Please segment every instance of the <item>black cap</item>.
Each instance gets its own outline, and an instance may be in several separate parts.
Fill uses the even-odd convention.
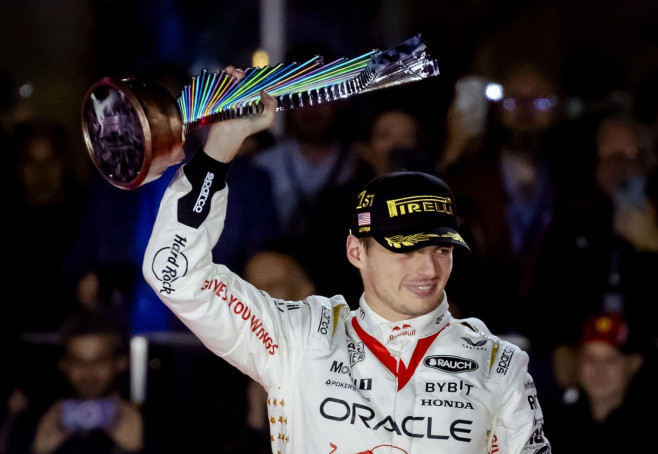
[[[413,251],[431,245],[453,244],[461,246],[470,252],[470,249],[458,232],[454,198],[452,192],[446,183],[438,177],[426,173],[414,171],[395,171],[374,179],[367,184],[363,191],[358,194],[355,209],[351,219],[350,232],[360,238],[371,236],[380,244],[388,250],[401,253]]]

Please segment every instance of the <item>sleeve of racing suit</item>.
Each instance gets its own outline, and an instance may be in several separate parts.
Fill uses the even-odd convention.
[[[245,281],[224,266],[212,262],[211,250],[219,239],[225,220],[228,191],[225,181],[228,165],[214,160],[199,150],[189,163],[179,169],[164,194],[145,254],[142,269],[145,279],[163,301],[176,315],[210,350],[267,387],[278,384],[299,358],[308,341],[314,315],[307,304],[274,300]]]
[[[500,411],[496,418],[491,444],[490,453],[507,454],[551,454],[551,445],[543,432],[543,416],[534,382],[527,369],[529,360],[528,354],[517,347],[507,343],[503,343],[493,365],[492,376],[504,374],[511,374],[506,384],[507,388],[504,393]]]

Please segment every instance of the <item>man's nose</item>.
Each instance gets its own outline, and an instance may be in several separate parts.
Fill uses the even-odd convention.
[[[438,273],[439,265],[438,267],[437,259],[431,250],[420,250],[415,255],[415,266],[418,273],[424,276],[428,276],[433,277]]]

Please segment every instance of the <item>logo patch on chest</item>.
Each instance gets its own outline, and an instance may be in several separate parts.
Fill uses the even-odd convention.
[[[364,360],[365,356],[365,350],[364,346],[362,342],[356,343],[352,342],[348,342],[348,347],[350,362],[350,366],[353,367],[356,363]]]
[[[423,364],[428,367],[450,373],[456,373],[469,372],[477,370],[479,366],[474,360],[456,356],[446,355],[440,355],[438,356],[429,356],[424,359]]]

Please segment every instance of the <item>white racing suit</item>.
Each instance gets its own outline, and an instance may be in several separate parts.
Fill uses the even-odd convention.
[[[376,315],[361,297],[360,308],[351,312],[342,296],[326,297],[312,296],[302,301],[278,301],[248,283],[222,265],[211,262],[211,251],[223,229],[228,191],[224,179],[228,166],[215,161],[200,151],[177,174],[164,195],[143,262],[143,275],[162,300],[210,350],[264,386],[268,392],[267,404],[273,453],[316,454],[375,454],[550,453],[550,445],[542,430],[543,417],[533,380],[527,371],[528,355],[518,347],[490,334],[480,320],[452,318],[445,295],[442,304],[429,314],[402,322],[389,322]],[[217,385],[231,387],[230,382]]]

